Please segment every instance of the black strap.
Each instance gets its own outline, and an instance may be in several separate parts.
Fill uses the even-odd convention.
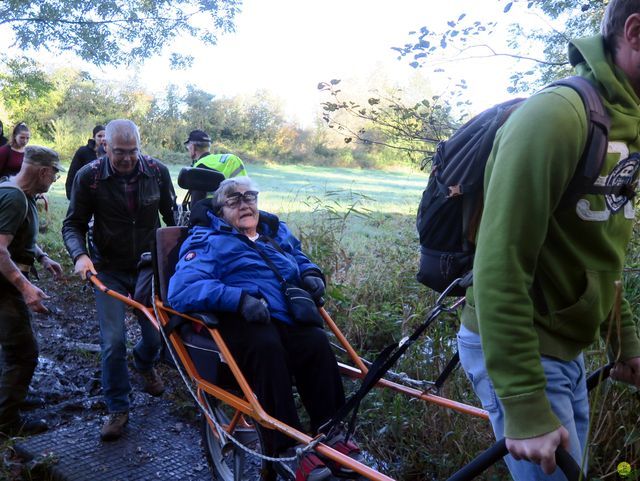
[[[459,353],[457,350],[456,352],[449,361],[439,376],[436,380],[433,385],[434,389],[438,390],[441,388],[448,377],[457,367],[459,363]]]
[[[604,195],[623,196],[632,199],[636,193],[633,184],[623,184],[621,185],[604,186],[602,185],[592,185],[584,188],[583,193],[588,194],[597,194]]]
[[[22,224],[26,220],[29,210],[28,200],[26,195],[22,189],[17,186],[10,183],[9,182],[7,177],[3,177],[4,180],[0,181],[0,188],[9,188],[14,189],[20,192],[24,199],[25,208],[25,212],[22,218]]]
[[[586,145],[578,164],[576,171],[565,192],[560,204],[566,206],[573,202],[579,194],[604,194],[625,195],[629,191],[628,186],[625,190],[620,185],[617,192],[607,187],[593,185],[600,173],[607,153],[609,132],[611,122],[606,110],[599,92],[595,85],[585,78],[578,76],[571,76],[552,83],[547,87],[558,86],[570,87],[578,93],[585,107],[588,125],[588,132]]]
[[[260,235],[256,242],[259,241],[264,241],[268,243],[274,247],[281,254],[286,256],[286,253],[282,248],[275,240],[268,236],[263,234],[260,234]]]
[[[274,273],[279,282],[284,286],[287,283],[285,279],[277,268],[264,252],[257,245],[257,244],[249,239],[247,239],[249,245],[256,250],[263,259],[267,265]],[[266,240],[276,247],[275,248],[281,252],[283,252],[281,248],[272,240],[267,236],[260,236],[260,238]]]
[[[353,413],[349,425],[347,436],[352,433],[359,406],[361,401],[364,397],[377,383],[405,352],[420,336],[429,326],[444,310],[441,305],[437,305],[430,313],[426,320],[408,337],[404,338],[398,342],[389,345],[378,355],[376,359],[371,365],[361,384],[360,388],[353,394],[330,420],[320,427],[318,431],[325,434],[329,433],[336,426],[353,410]]]
[[[187,210],[188,208],[190,211],[191,192],[189,189],[185,195],[184,200],[183,198],[182,204],[183,210]]]
[[[167,337],[178,328],[187,323],[191,321],[183,317],[178,315],[173,315],[169,320],[163,327],[164,332]]]

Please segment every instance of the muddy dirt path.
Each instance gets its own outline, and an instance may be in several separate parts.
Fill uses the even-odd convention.
[[[60,430],[72,424],[83,423],[96,424],[95,437],[99,436],[99,426],[106,415],[106,408],[101,396],[99,330],[96,316],[93,289],[78,279],[67,275],[65,280],[58,282],[52,280],[45,274],[37,284],[52,298],[45,303],[51,312],[45,315],[34,315],[33,322],[40,349],[40,359],[32,384],[32,389],[46,401],[45,407],[26,414],[45,419],[53,430]],[[198,424],[198,415],[193,403],[175,370],[161,363],[159,370],[167,386],[162,399],[170,404],[169,410],[184,423],[195,428]],[[3,444],[3,467],[0,471],[0,480],[12,481],[26,479],[39,480],[50,479],[47,475],[38,474],[39,470],[16,455],[12,447],[13,442]],[[151,400],[148,395],[140,392],[141,383],[130,362],[130,370],[133,392],[131,396],[132,416],[135,416],[136,409],[147,405]],[[139,335],[137,320],[133,314],[127,314],[127,337],[129,349],[133,346]],[[206,464],[199,436],[194,434],[193,447],[201,452],[205,470]]]

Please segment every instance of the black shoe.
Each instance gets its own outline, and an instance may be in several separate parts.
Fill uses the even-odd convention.
[[[43,407],[45,403],[44,399],[34,394],[27,394],[20,406],[20,411],[27,411],[37,409]]]
[[[0,426],[0,433],[9,437],[20,436],[28,436],[38,434],[47,431],[49,428],[48,424],[42,419],[32,419],[23,417],[15,421],[1,425]]]

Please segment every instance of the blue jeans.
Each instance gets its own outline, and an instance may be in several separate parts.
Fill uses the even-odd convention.
[[[552,409],[570,435],[570,445],[569,452],[579,465],[581,466],[588,436],[589,410],[584,361],[581,353],[577,358],[568,362],[548,357],[542,356],[541,361],[547,380],[546,393]],[[493,430],[497,439],[504,438],[504,410],[496,394],[486,369],[479,335],[461,325],[458,335],[458,346],[461,364],[473,386],[475,392],[481,402],[484,409],[488,411]],[[545,475],[538,465],[527,461],[517,461],[509,455],[504,458],[514,481],[567,481],[564,475],[559,468],[551,476]]]
[[[129,395],[131,391],[126,355],[125,317],[126,306],[123,302],[95,289],[96,303],[100,329],[100,334],[102,365],[102,387],[105,400],[109,412],[120,412],[129,410]],[[157,360],[159,356],[160,344],[160,335],[158,331],[144,315],[136,311],[141,331],[141,339],[133,349],[134,365],[140,371],[149,371]],[[110,289],[124,295],[134,294],[137,277],[137,271],[101,271],[97,277]]]

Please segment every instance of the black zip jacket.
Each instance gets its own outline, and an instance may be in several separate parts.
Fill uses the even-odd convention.
[[[96,143],[94,139],[89,139],[87,145],[79,148],[75,153],[71,162],[67,175],[65,186],[67,199],[71,199],[71,190],[75,176],[80,169],[84,166],[97,158],[96,147]]]
[[[77,173],[72,189],[70,202],[62,230],[64,243],[74,263],[81,254],[89,255],[97,269],[120,270],[134,270],[141,254],[151,250],[151,244],[156,230],[160,225],[158,212],[166,225],[175,225],[173,214],[175,203],[175,194],[168,169],[160,161],[144,156],[139,156],[137,167],[139,171],[137,209],[134,216],[128,210],[124,183],[114,173],[106,156],[87,164]],[[90,253],[86,244],[88,223],[94,215],[93,240]]]

